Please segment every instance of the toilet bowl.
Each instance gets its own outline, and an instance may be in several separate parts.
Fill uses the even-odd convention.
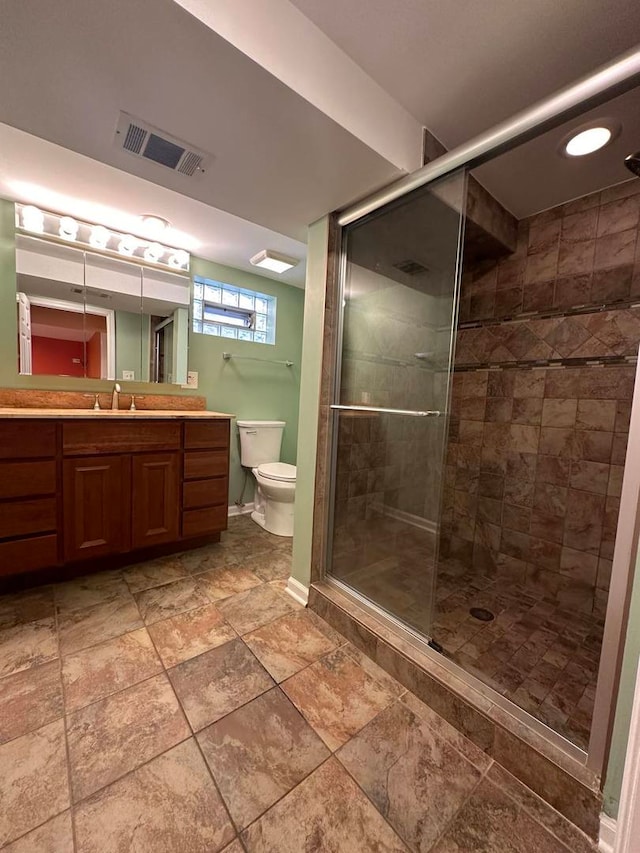
[[[255,510],[251,514],[252,519],[269,532],[284,537],[293,537],[294,505],[296,481],[296,467],[287,463],[277,462],[264,464],[252,469],[256,482],[257,501]]]
[[[293,518],[296,480],[296,466],[279,461],[284,428],[286,424],[282,421],[258,421],[238,420],[241,451],[241,464],[246,468],[250,468],[255,479],[255,487],[254,510],[251,514],[251,518],[264,529],[275,535],[286,537],[293,537]]]

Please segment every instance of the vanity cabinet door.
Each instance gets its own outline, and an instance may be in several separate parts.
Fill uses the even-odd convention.
[[[180,499],[180,453],[165,453],[133,455],[132,460],[133,501],[132,506],[132,549],[142,548],[173,541],[179,538]]]
[[[129,478],[129,458],[125,456],[101,456],[64,459],[63,480],[64,520],[64,543],[65,561],[81,560],[118,553],[129,549],[128,508],[127,486]]]

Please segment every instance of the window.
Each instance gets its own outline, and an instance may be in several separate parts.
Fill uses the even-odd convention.
[[[193,318],[192,327],[194,332],[256,343],[275,344],[276,308],[276,297],[228,284],[199,277],[194,277],[193,306]]]

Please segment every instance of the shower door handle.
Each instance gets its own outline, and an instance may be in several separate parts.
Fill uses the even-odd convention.
[[[374,407],[354,405],[344,405],[332,404],[330,408],[335,410],[393,414],[416,417],[442,417],[445,413],[437,410],[419,411],[390,408]]]

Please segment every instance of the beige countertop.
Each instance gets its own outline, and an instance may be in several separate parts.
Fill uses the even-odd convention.
[[[44,419],[50,418],[129,419],[226,419],[235,418],[233,414],[201,410],[147,410],[139,409],[134,411],[124,410],[64,409],[16,408],[0,408],[0,418],[23,418]]]

